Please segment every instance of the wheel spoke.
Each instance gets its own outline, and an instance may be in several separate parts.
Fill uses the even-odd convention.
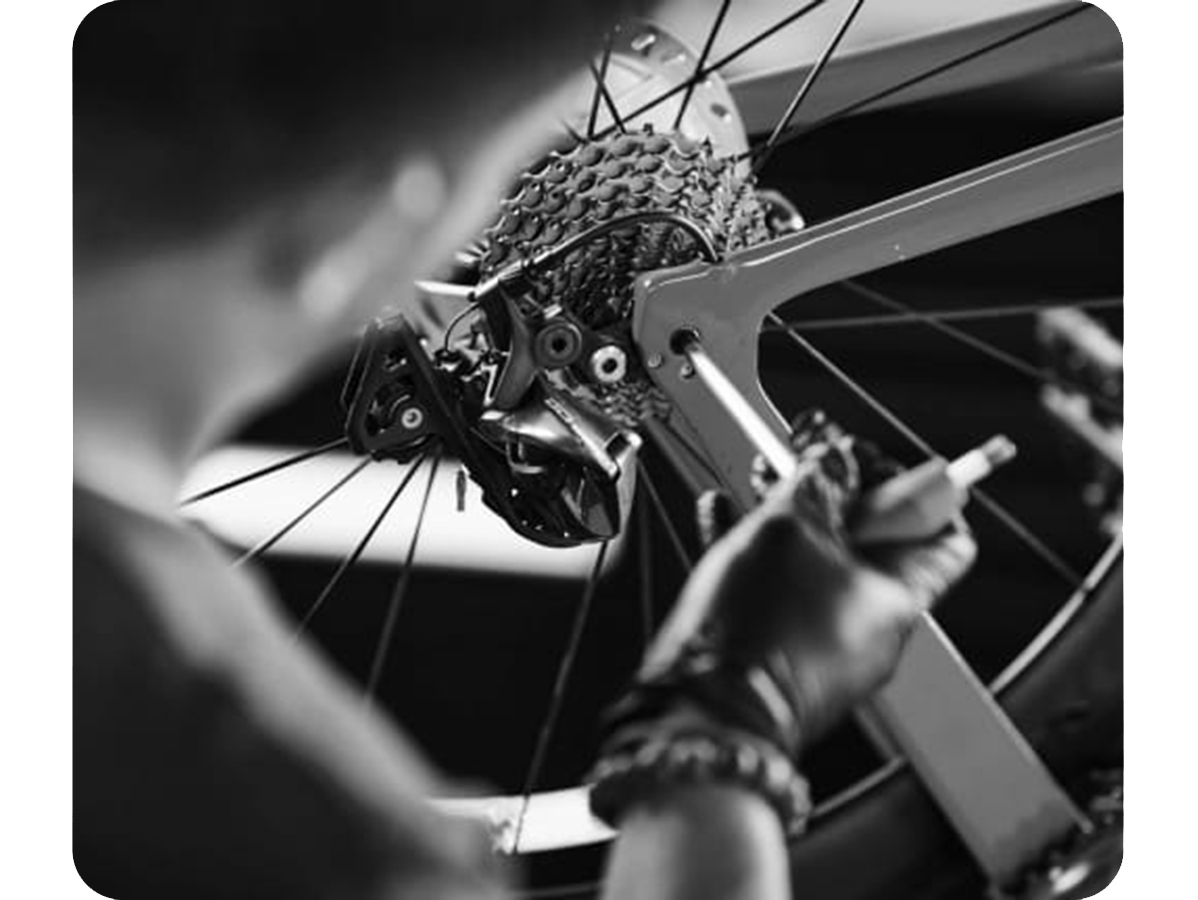
[[[426,484],[416,521],[401,572],[392,591],[384,623],[371,665],[365,689],[365,699],[367,704],[371,703],[383,672],[393,639],[394,630],[410,579],[416,552],[430,497],[442,456],[441,447],[433,453]],[[418,463],[413,466],[413,471],[418,467]]]
[[[909,441],[929,457],[939,456],[931,444],[849,375],[795,330],[786,326],[776,314],[770,312],[769,317],[777,324],[782,325],[792,340],[801,347],[832,375],[868,405]],[[1005,527],[1037,557],[1073,587],[1081,582],[1080,576],[1057,554],[1032,532],[1029,528],[982,489],[975,487],[970,492],[993,517]]]
[[[606,86],[605,75],[596,68],[593,63],[589,63],[589,68],[596,83],[596,88],[604,103],[616,127],[622,135],[626,132],[624,121],[621,117],[615,103]]]
[[[605,82],[612,51],[613,35],[610,30],[605,39],[603,54],[597,75],[595,79],[596,83],[592,98],[587,129],[587,139],[593,139],[595,135],[601,98],[601,89]]]
[[[286,458],[263,468],[190,496],[180,501],[180,506],[186,506],[208,498],[268,475],[285,469],[323,454],[348,446],[348,439],[342,437]]]
[[[629,121],[657,107],[683,92],[693,83],[699,83],[709,76],[737,59],[779,31],[792,24],[826,3],[829,0],[812,0],[804,6],[780,20],[754,37],[700,71],[696,72],[692,77],[624,115],[625,121]],[[596,136],[601,139],[610,135],[614,127],[605,130]]]
[[[695,89],[702,79],[702,73],[721,27],[730,6],[731,0],[722,0],[699,57],[694,70],[687,82],[686,90],[672,127],[676,132],[680,127]]]
[[[865,0],[854,0],[853,5],[843,19],[831,39],[825,47],[810,70],[793,98],[753,162],[753,173],[759,173],[768,160],[780,138],[789,127],[803,101],[808,95],[850,27],[863,5]]]
[[[609,544],[604,541],[599,547],[580,602],[575,614],[565,650],[558,668],[546,716],[538,733],[533,756],[525,779],[521,804],[516,820],[511,845],[512,853],[517,851],[532,794],[538,784],[564,700],[566,690],[577,656]]]
[[[360,461],[348,472],[281,528],[245,552],[232,563],[235,568],[259,558],[296,527],[373,461],[369,456]]]
[[[958,328],[941,320],[929,316],[883,293],[852,280],[847,280],[841,283],[850,292],[874,303],[915,319],[965,345],[982,353],[1040,384],[1055,384],[1059,380],[1050,371],[1038,367]],[[1121,412],[1120,407],[1100,395],[1090,397],[1093,403],[1113,412]]]
[[[971,495],[1000,523],[1021,541],[1029,550],[1058,575],[1071,588],[1077,588],[1083,581],[1083,576],[1079,573],[1037,536],[1019,519],[996,500],[985,490],[974,486],[970,491]]]
[[[771,312],[766,317],[783,329],[788,337],[814,359],[841,383],[870,407],[893,428],[927,456],[931,457],[940,455],[931,445],[898,416],[793,328],[784,323],[776,314]]]
[[[809,124],[794,126],[781,136],[778,142],[780,145],[812,132],[836,120],[940,75],[982,56],[1023,39],[1092,8],[1090,4],[1083,4],[1056,14],[1013,33],[902,81],[890,87],[842,107]]]
[[[295,631],[295,638],[299,637],[322,607],[351,566],[358,560],[400,496],[412,479],[425,457],[424,453],[411,464],[397,487],[359,542],[342,562],[302,617]]]
[[[585,139],[570,123],[561,119],[560,124],[568,136],[577,144],[583,143]]]
[[[762,330],[767,333],[785,333],[788,326],[806,332],[831,329],[919,324],[929,320],[945,321],[990,319],[1033,314],[1045,311],[1069,308],[1078,309],[1096,309],[1119,308],[1123,306],[1123,298],[1103,298],[1099,299],[1062,302],[995,305],[965,309],[941,309],[899,314],[869,315],[803,320],[784,323],[784,327],[768,326]]]
[[[646,493],[664,528],[671,544],[685,571],[689,572],[694,564],[671,518],[667,509],[650,477],[646,466],[638,460],[638,475],[640,483],[644,485]]]
[[[721,484],[721,476],[710,461],[677,429],[669,427],[662,419],[651,416],[642,421],[642,428],[658,449],[667,456],[674,465],[674,469],[685,482],[687,488],[693,497],[698,497],[707,489]],[[700,479],[686,460],[693,462],[706,481]]]

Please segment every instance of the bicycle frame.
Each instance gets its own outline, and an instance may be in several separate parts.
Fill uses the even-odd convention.
[[[1117,193],[1122,187],[1122,119],[1116,119],[772,242],[732,254],[721,265],[693,265],[646,274],[637,281],[633,333],[655,381],[675,405],[668,425],[706,456],[731,494],[746,508],[757,501],[748,478],[757,449],[704,384],[671,339],[681,330],[698,334],[705,351],[781,438],[787,436],[786,424],[764,393],[758,377],[758,339],[765,316],[783,303],[805,292]],[[1005,884],[1075,828],[1086,826],[1083,818],[929,616],[915,632],[897,673],[872,706],[886,734],[909,760],[993,883]],[[689,476],[700,484],[712,477],[680,453],[673,461],[690,469]]]
[[[654,435],[679,432],[715,464],[727,488],[746,505],[757,501],[745,475],[756,452],[711,394],[684,370],[685,359],[669,346],[677,329],[698,330],[705,348],[782,438],[787,426],[761,388],[757,373],[757,341],[763,317],[787,299],[825,284],[952,245],[1120,191],[1122,122],[1118,119],[805,230],[794,236],[733,254],[721,265],[695,265],[649,273],[638,280],[633,333],[658,383],[675,402],[675,412],[667,428],[654,428]],[[1040,859],[1047,846],[1086,823],[985,688],[930,619],[913,637],[901,668],[878,701],[883,736],[907,757],[993,883],[1003,884]],[[587,813],[586,787],[536,793],[525,806],[520,796],[494,796],[437,801],[444,811],[490,821],[496,845],[509,852],[527,852],[606,841],[612,833]],[[696,486],[712,483],[707,469],[682,452],[672,460]],[[522,818],[525,824],[515,841],[515,823]],[[706,440],[691,423],[704,423]]]
[[[1122,186],[1122,122],[1119,118],[807,229],[790,237],[734,253],[720,265],[698,264],[645,274],[638,280],[633,326],[634,336],[657,384],[668,394],[683,422],[675,422],[697,446],[704,448],[736,497],[748,505],[756,502],[745,466],[755,452],[736,428],[730,428],[722,409],[700,383],[689,377],[684,356],[671,350],[673,333],[686,328],[699,333],[705,350],[742,391],[751,405],[785,437],[786,425],[763,392],[758,377],[758,339],[765,316],[786,301],[817,288],[974,239],[1119,192]],[[695,479],[707,477],[691,463]]]

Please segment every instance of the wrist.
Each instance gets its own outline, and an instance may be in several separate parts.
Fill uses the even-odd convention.
[[[785,687],[791,677],[786,660],[778,655],[770,656],[756,664],[746,664],[708,647],[695,646],[682,650],[668,667],[641,677],[607,713],[604,724],[607,736],[658,729],[668,722],[692,723],[702,729],[744,733],[773,745],[788,758],[796,759],[806,739],[808,711],[796,692]]]
[[[801,834],[811,807],[807,784],[790,759],[775,746],[750,732],[726,727],[700,710],[683,705],[649,727],[640,727],[614,735],[592,773],[591,808],[596,817],[616,827],[630,812],[716,789],[752,794],[774,811],[788,838]]]

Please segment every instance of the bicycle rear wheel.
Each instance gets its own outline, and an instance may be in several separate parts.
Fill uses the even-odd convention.
[[[1031,559],[1032,570],[1020,588],[1031,591],[1036,599],[1021,605],[1031,624],[1023,628],[1022,643],[1039,634],[1028,654],[1017,655],[1009,645],[1001,649],[980,645],[966,651],[978,668],[994,676],[997,691],[1018,724],[1062,781],[1082,798],[1086,793],[1085,776],[1096,766],[1113,764],[1114,755],[1105,749],[1106,738],[1118,720],[1121,702],[1118,673],[1121,602],[1119,553],[1097,537],[1065,552]],[[826,784],[838,786],[822,806],[811,834],[795,847],[796,882],[811,892],[824,891],[828,897],[865,897],[884,889],[890,895],[928,896],[932,890],[959,891],[964,884],[980,884],[980,876],[948,826],[910,773],[899,763],[880,761],[855,733],[836,737],[838,752],[850,746],[854,765],[838,766],[812,759],[815,771],[829,770]],[[576,654],[584,625],[595,631],[596,625],[584,618],[587,611],[609,619],[609,633],[631,633],[635,636],[621,651],[608,651],[609,661],[590,672],[593,682],[584,689],[574,685],[569,710],[560,702],[567,688],[571,667],[549,664],[559,688],[546,696],[518,677],[512,695],[540,713],[549,708],[548,723],[560,727],[557,744],[552,742],[553,729],[539,724],[533,747],[522,741],[535,760],[530,770],[516,764],[464,766],[512,789],[509,795],[465,804],[471,811],[492,818],[498,842],[530,855],[534,873],[543,872],[547,880],[572,882],[593,865],[593,852],[585,849],[604,836],[592,824],[575,820],[585,794],[569,787],[584,766],[590,742],[583,736],[590,713],[577,711],[597,708],[632,665],[647,622],[660,617],[663,609],[627,604],[604,611],[594,592],[594,582],[604,569],[596,565],[580,611],[583,615],[561,625],[570,639],[566,659],[582,668],[595,662]],[[717,129],[739,121],[768,138],[780,120],[776,102],[772,118],[763,115],[761,98],[784,85],[787,100],[815,73],[819,84],[801,97],[797,115],[784,124],[779,136],[806,138],[786,145],[777,141],[767,152],[770,166],[761,169],[763,184],[772,172],[790,172],[814,158],[819,165],[820,147],[838,147],[834,140],[822,145],[820,135],[835,131],[843,108],[860,113],[871,93],[853,93],[853,87],[824,92],[835,76],[852,70],[848,63],[829,62],[821,75],[818,60],[790,73],[742,74],[724,86],[702,87],[704,68],[721,58],[714,52],[692,51],[679,62],[664,57],[654,64],[682,66],[683,77],[671,76],[673,86],[661,91],[662,84],[646,79],[657,93],[645,101],[645,81],[637,83],[638,42],[652,53],[668,54],[678,47],[663,30],[625,31],[632,85],[624,97],[617,92],[609,109],[597,91],[588,123],[596,136],[616,128],[621,106],[636,100],[623,124],[636,125],[636,108],[672,90],[675,94],[652,113],[660,120],[670,121],[682,103],[692,82],[697,85],[689,102],[706,105],[695,127]],[[908,74],[895,80],[893,70],[887,73],[886,86],[872,92],[877,95],[907,81],[914,96],[947,73],[969,71],[967,63],[979,59],[995,60],[1004,47],[1018,48],[1015,62],[1004,63],[1010,68],[988,69],[983,81],[1026,74],[1037,56],[1026,49],[1046,40],[1075,48],[1073,63],[1109,60],[1112,25],[1097,11],[1080,13],[1072,7],[1061,6],[952,31],[950,36],[921,41],[897,54],[874,56],[864,51],[856,55],[875,61],[885,58],[888,65],[906,65]],[[656,450],[650,453],[643,510],[631,520],[647,533],[654,516],[661,517],[657,535],[651,536],[660,554],[677,554],[680,560],[696,551],[683,524],[689,515],[685,498],[685,479],[672,483],[662,470],[676,464],[692,481],[712,465],[714,442],[692,423],[679,433],[698,444],[698,456],[707,462],[684,462],[685,449],[658,456]],[[832,406],[836,417],[851,423],[851,428],[877,437],[899,453],[891,426],[862,416],[860,404],[855,410],[850,395],[837,400],[832,394],[846,389],[824,373],[811,373],[798,376],[782,365],[781,347],[788,336],[770,331],[762,336],[760,351],[754,340],[752,358],[763,365],[762,378],[778,406]],[[856,331],[856,339],[867,338],[861,353],[877,367],[874,375],[929,360],[927,345],[933,338],[949,339],[943,332],[927,334],[912,343],[911,329],[944,318],[927,302],[905,300],[906,311],[885,310],[883,301],[894,298],[883,292],[880,314],[907,316],[904,337],[896,345],[916,346],[914,353],[893,350],[876,323]],[[421,703],[392,680],[396,674],[412,674],[413,665],[405,665],[385,679],[377,650],[366,654],[374,660],[368,668],[351,664],[369,687],[383,690],[380,702],[388,702],[405,721],[438,718],[428,702]],[[807,322],[799,331],[814,341],[818,329],[820,347],[839,347],[830,336],[832,318],[865,318],[865,311],[848,311],[849,299],[841,296],[814,301],[809,294],[800,305]],[[376,644],[361,634],[383,621],[383,647],[398,643],[414,651],[415,647],[393,632],[395,616],[376,607],[369,610],[370,626],[361,615],[351,624],[341,619],[328,631],[319,631],[335,653],[350,656],[346,631],[354,632],[361,643]],[[629,548],[610,571],[609,584],[658,585],[682,577],[684,566],[679,565],[673,573],[645,572],[643,561],[656,554],[636,536],[639,553]],[[808,220],[831,219],[849,205],[844,194],[862,194],[861,184],[841,191],[824,190],[824,209],[801,184],[788,190]],[[475,742],[462,721],[453,722],[438,739],[441,758],[461,761],[463,747]],[[964,449],[964,434],[979,436],[973,428],[953,428],[953,420],[939,415],[931,417],[941,429],[932,445]],[[965,590],[961,596],[942,616],[952,631],[974,617],[978,605]],[[1042,428],[1030,427],[1021,445],[1051,454],[1057,452]],[[992,376],[984,373],[976,380],[991,401],[1010,390],[1012,382],[995,377],[997,384],[985,384]],[[1061,578],[1061,569],[1085,571],[1092,568],[1092,575],[1077,592]],[[1040,415],[1034,390],[1023,396],[1018,415],[1029,421]],[[862,126],[876,140],[881,125],[893,128],[902,118],[885,119],[888,114],[879,114]],[[900,172],[886,182],[885,191],[911,187],[902,180],[928,168],[910,165],[911,172]],[[732,154],[741,152],[733,128],[727,136],[717,136],[716,144]],[[915,395],[944,378],[940,373],[951,368],[938,366],[935,378],[915,379]],[[262,549],[280,550],[300,533],[301,525]],[[582,896],[585,888],[541,891],[538,896]],[[417,523],[403,533],[403,546],[414,546],[421,527]],[[1066,234],[1077,225],[1049,219],[1044,227],[1048,234],[1061,227]],[[1079,526],[1085,513],[1078,503],[1072,525],[1054,523],[1058,532]],[[954,312],[984,311],[971,295]],[[1012,347],[1030,341],[1030,325],[1012,340]],[[424,690],[435,698],[451,693],[443,685],[432,691],[424,678]],[[588,554],[576,555],[575,572],[589,568]],[[643,340],[638,348],[646,362],[656,350]],[[863,853],[877,862],[869,870],[856,864]],[[850,167],[839,171],[840,186],[855,177]],[[735,105],[720,113],[718,101],[730,94]],[[1085,294],[1064,299],[1092,305],[1096,298]],[[986,340],[982,342],[1012,355],[1005,343]],[[921,81],[915,79],[920,73],[939,69],[941,74]],[[833,312],[813,313],[814,302],[823,302]],[[1057,486],[1050,492],[1055,503],[1068,493]],[[902,97],[897,91],[879,98],[882,105]],[[801,153],[804,147],[809,155],[796,167],[792,153]],[[883,279],[902,285],[902,276],[887,272]],[[953,356],[954,371],[973,365]],[[1107,221],[1101,240],[1116,240]],[[970,267],[968,262],[951,262],[952,251],[945,251],[950,266]],[[421,559],[418,553],[405,561],[404,572]],[[992,618],[995,606],[993,592],[985,603]],[[749,459],[742,454],[736,464],[746,472]],[[1074,44],[1060,38],[1060,29],[1068,29]],[[957,58],[964,59],[955,70],[942,68]],[[551,746],[564,758],[548,761]],[[945,56],[927,57],[933,44]],[[315,623],[327,625],[331,607]],[[959,403],[959,393],[951,389],[943,392]],[[918,115],[931,116],[927,108],[905,122],[919,121]],[[994,44],[995,50],[978,55],[978,49]],[[779,302],[789,299],[786,288],[780,288]],[[321,606],[329,593],[322,590],[316,606]],[[939,405],[916,400],[914,408]],[[445,621],[433,622],[428,627],[445,629]],[[619,69],[618,55],[605,61]],[[983,540],[984,557],[994,542]],[[362,554],[351,552],[349,561],[355,563]],[[1026,540],[1026,536],[1005,539],[1012,543]],[[513,724],[529,717],[508,717]],[[975,83],[969,77],[962,84],[971,88]],[[668,523],[681,534],[669,535]],[[654,34],[654,40],[645,44],[645,34]],[[752,379],[758,378],[757,365],[752,366]],[[604,60],[598,60],[597,71],[604,71]],[[779,310],[790,319],[791,307]],[[503,756],[490,748],[484,755]],[[413,614],[410,603],[404,614],[410,618]],[[922,59],[923,65],[912,73],[912,67]],[[856,196],[853,201],[881,199]],[[857,128],[846,118],[845,129]],[[865,290],[878,292],[872,281]],[[1050,594],[1057,599],[1049,601],[1039,599]],[[986,212],[978,211],[973,217],[984,218]],[[312,608],[296,604],[300,612]],[[336,570],[343,576],[348,567]],[[751,156],[741,162],[756,162]],[[996,304],[986,304],[993,313]],[[993,407],[1000,412],[1001,400]],[[407,586],[406,573],[400,583]],[[823,162],[832,171],[836,166]]]

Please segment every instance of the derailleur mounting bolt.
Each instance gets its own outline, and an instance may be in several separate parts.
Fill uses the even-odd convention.
[[[583,347],[582,334],[575,324],[564,321],[555,321],[545,326],[536,336],[534,348],[537,359],[543,365],[550,368],[560,368],[574,363],[581,354]]]
[[[605,384],[615,384],[623,381],[627,373],[627,357],[623,349],[613,344],[607,344],[595,350],[589,360],[591,374],[596,381]]]

